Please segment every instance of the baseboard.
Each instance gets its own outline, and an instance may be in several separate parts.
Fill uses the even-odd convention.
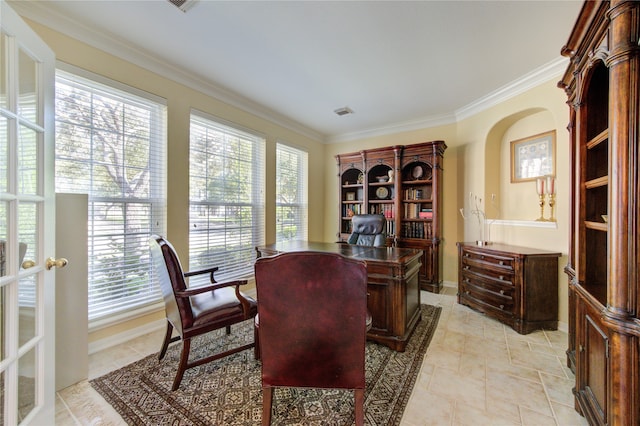
[[[563,332],[568,333],[568,324],[564,322],[558,322],[558,330]]]
[[[443,286],[445,287],[456,288],[456,290],[458,286],[457,282],[447,281],[448,280],[443,280]]]
[[[112,335],[102,339],[91,342],[90,341],[88,350],[90,355],[100,351],[126,342],[149,333],[166,329],[166,320],[165,318],[153,321],[134,328],[132,328],[120,333]],[[159,349],[161,342],[158,343]]]

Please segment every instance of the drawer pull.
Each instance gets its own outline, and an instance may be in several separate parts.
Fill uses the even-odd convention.
[[[505,294],[505,291],[504,290],[500,290],[500,294],[503,295]]]
[[[465,266],[464,269],[464,270],[468,270],[469,268],[469,266]]]
[[[505,305],[500,305],[500,309],[503,310]]]
[[[504,261],[500,261],[499,263],[500,265],[504,265]]]
[[[504,276],[500,275],[499,278],[500,280],[504,280]]]
[[[467,295],[471,294],[470,293],[470,291],[466,290],[465,293]]]
[[[463,280],[467,283],[469,283],[470,282],[468,278],[466,278]]]

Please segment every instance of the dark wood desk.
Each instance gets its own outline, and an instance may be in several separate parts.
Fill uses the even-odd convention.
[[[368,308],[372,318],[372,326],[367,335],[368,339],[381,343],[397,351],[404,351],[408,340],[420,318],[420,293],[418,272],[420,271],[422,251],[408,248],[381,248],[358,246],[346,244],[299,241],[289,241],[265,246],[256,247],[258,257],[275,255],[280,253],[304,251],[310,251],[336,253],[366,262],[368,275]]]

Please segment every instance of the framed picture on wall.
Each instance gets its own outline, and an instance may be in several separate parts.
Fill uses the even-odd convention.
[[[534,180],[539,177],[546,176],[555,176],[556,166],[555,156],[556,136],[556,131],[554,130],[510,142],[511,144],[511,182],[514,183]]]

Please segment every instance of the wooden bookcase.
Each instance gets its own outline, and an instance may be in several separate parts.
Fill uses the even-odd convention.
[[[339,241],[346,241],[351,233],[351,217],[356,214],[372,213],[385,215],[387,221],[386,233],[388,246],[412,248],[423,250],[422,264],[419,276],[421,289],[438,293],[442,288],[441,218],[442,202],[442,163],[446,144],[442,141],[433,141],[405,146],[393,146],[337,155],[339,190],[339,211],[338,237]]]
[[[569,258],[565,270],[569,279],[569,338],[566,363],[575,373],[575,389],[576,409],[593,425],[640,425],[640,319],[637,312],[640,307],[638,230],[640,217],[638,213],[640,147],[638,143],[639,127],[640,56],[639,39],[640,1],[586,1],[562,54],[572,60],[559,85],[567,94],[570,107],[571,176],[571,216]]]

